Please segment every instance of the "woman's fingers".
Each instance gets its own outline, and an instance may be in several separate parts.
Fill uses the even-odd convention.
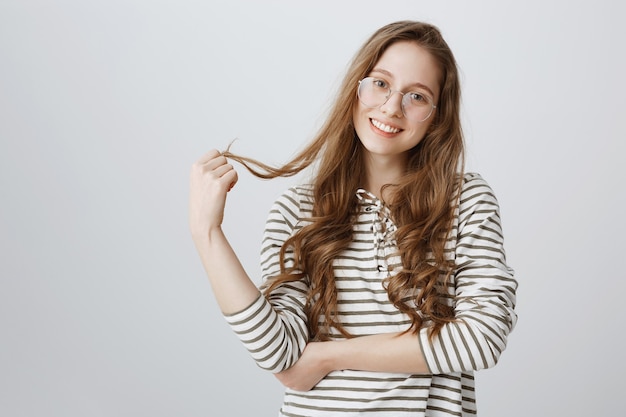
[[[235,171],[233,165],[229,163],[216,163],[220,161],[213,161],[213,162],[205,165],[204,168],[206,172],[208,172],[215,177],[219,178],[227,174],[231,171]]]
[[[210,175],[214,178],[222,181],[228,184],[227,192],[228,191],[233,188],[238,179],[237,173],[234,169],[233,165],[228,162],[227,158],[222,155],[222,153],[214,149],[204,155],[194,164],[196,170],[200,170]]]
[[[220,156],[205,163],[200,167],[201,172],[200,176],[205,176],[206,180],[219,183],[228,191],[234,186],[238,179],[238,175],[233,165],[229,163],[225,158]]]
[[[193,164],[193,167],[198,170],[207,171],[211,171],[220,166],[228,163],[227,159],[223,156],[222,156],[220,152],[216,150],[212,150],[204,155]]]
[[[224,184],[227,185],[227,192],[231,190],[238,181],[238,176],[237,172],[231,164],[224,164],[213,170],[213,175],[218,179]]]
[[[207,175],[214,179],[226,181],[228,180],[228,185],[232,187],[237,180],[237,174],[232,164],[230,164],[226,158],[218,151],[214,149],[205,154],[193,164],[192,170],[195,175],[201,177]]]
[[[212,149],[206,153],[200,158],[198,159],[196,163],[202,165],[220,156],[221,156],[221,152],[215,149]]]
[[[206,236],[206,231],[214,227],[220,226],[223,218],[226,196],[227,192],[231,190],[238,181],[238,175],[232,164],[216,149],[208,152],[192,165],[190,180],[190,224],[193,232],[199,236]]]

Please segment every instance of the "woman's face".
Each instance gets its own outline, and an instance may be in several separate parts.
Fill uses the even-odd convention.
[[[405,163],[409,150],[416,146],[424,137],[434,119],[436,108],[427,120],[421,121],[408,118],[403,114],[402,104],[403,96],[398,91],[404,93],[415,92],[429,97],[436,106],[438,102],[440,90],[440,70],[433,56],[415,42],[403,41],[393,44],[385,51],[367,77],[375,77],[377,86],[389,87],[393,92],[386,103],[374,108],[367,107],[358,98],[353,113],[353,119],[356,132],[369,157],[390,159]]]

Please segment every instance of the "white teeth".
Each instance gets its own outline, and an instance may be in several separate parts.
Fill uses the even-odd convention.
[[[371,123],[377,128],[385,132],[390,133],[396,133],[400,132],[400,129],[394,128],[385,124],[382,123],[374,119],[371,119]]]

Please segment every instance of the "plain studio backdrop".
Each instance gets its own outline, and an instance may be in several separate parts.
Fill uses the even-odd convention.
[[[258,369],[223,320],[189,235],[187,215],[190,165],[210,148],[224,149],[235,137],[234,151],[277,165],[296,153],[320,126],[350,58],[375,29],[397,19],[423,20],[438,25],[456,55],[463,81],[463,116],[468,152],[467,170],[481,172],[500,200],[508,259],[519,280],[518,306],[519,322],[497,367],[476,373],[480,417],[623,415],[624,375],[624,235],[626,110],[624,5],[618,1],[523,1],[314,1],[61,1],[1,0],[0,15],[0,415],[8,417],[195,416],[275,416],[282,400],[282,388],[272,375]],[[260,181],[240,169],[240,182],[229,195],[224,228],[248,272],[258,283],[260,238],[269,207],[282,190],[304,178]]]

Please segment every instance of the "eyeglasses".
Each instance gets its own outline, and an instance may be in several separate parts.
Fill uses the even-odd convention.
[[[418,92],[409,92],[405,93],[391,90],[386,81],[371,77],[367,77],[359,81],[357,94],[359,99],[364,106],[371,108],[376,108],[381,106],[387,102],[394,92],[396,92],[402,95],[402,100],[401,104],[403,115],[408,119],[419,122],[422,122],[428,119],[436,108],[432,99],[426,94]]]

